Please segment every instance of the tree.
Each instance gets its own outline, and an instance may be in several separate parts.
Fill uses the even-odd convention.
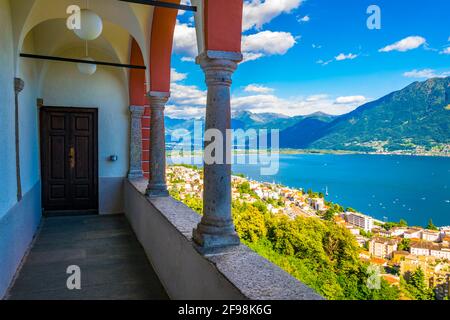
[[[250,184],[248,181],[244,181],[246,182],[241,183],[237,188],[240,194],[247,194],[257,198],[258,197],[256,193],[251,189]]]
[[[335,210],[333,209],[329,209],[325,212],[324,217],[324,219],[330,221],[332,221],[335,215]]]
[[[234,199],[232,206],[232,214],[236,230],[243,242],[256,252],[276,264],[299,280],[313,288],[324,297],[330,299],[397,299],[398,291],[395,287],[391,287],[383,279],[379,290],[370,290],[367,286],[367,266],[359,260],[359,247],[353,235],[346,229],[333,221],[333,216],[343,211],[344,207],[332,203],[328,204],[329,210],[324,214],[330,221],[313,218],[299,217],[292,219],[284,215],[273,215],[268,212],[266,203],[260,199],[252,203]],[[202,199],[196,195],[187,195],[182,188],[172,187],[171,194],[199,213],[203,213]],[[246,193],[250,191],[249,183],[242,183],[238,189]],[[281,203],[272,199],[268,202]],[[310,194],[315,195],[311,190]]]
[[[398,246],[398,250],[403,251],[409,251],[410,249],[411,240],[406,238],[403,238],[399,244]]]
[[[414,271],[410,273],[405,285],[407,291],[414,299],[421,300],[434,300],[434,294],[433,290],[426,285],[426,281],[424,271],[420,267]]]
[[[407,227],[408,225],[407,221],[403,219],[401,219],[398,224],[399,227]]]
[[[251,204],[244,203],[235,201],[232,207],[233,219],[235,223],[236,230],[239,235],[243,240],[251,242],[256,242],[260,239],[266,237],[267,233],[267,228],[266,228],[264,215],[256,207]]]
[[[437,230],[435,231],[439,230],[434,224],[432,219],[429,219],[429,221],[426,229],[431,230]]]
[[[266,214],[268,212],[267,205],[263,202],[264,201],[258,200],[254,202],[253,205],[256,208],[263,214]]]

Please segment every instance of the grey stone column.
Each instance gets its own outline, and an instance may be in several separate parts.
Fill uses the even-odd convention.
[[[143,178],[142,161],[142,117],[144,113],[145,108],[142,106],[130,106],[131,119],[130,124],[130,147],[129,166],[128,179]]]
[[[19,122],[19,100],[18,98],[20,93],[24,88],[24,81],[19,78],[14,78],[15,100],[15,138],[16,160],[16,170],[17,192],[17,200],[21,202],[22,196],[21,178],[20,161],[20,145]]]
[[[146,193],[147,197],[163,197],[169,195],[166,182],[166,156],[165,133],[164,114],[165,106],[169,98],[169,93],[151,92],[148,95],[151,113],[150,120],[150,178]]]
[[[231,214],[231,203],[232,199],[231,188],[231,167],[229,155],[231,151],[231,146],[227,144],[227,130],[231,128],[230,88],[232,81],[232,75],[237,67],[237,63],[242,59],[242,55],[238,53],[216,52],[209,51],[197,57],[197,63],[200,64],[205,74],[208,91],[207,98],[205,130],[216,129],[222,134],[223,159],[217,163],[210,164],[204,163],[203,217],[197,227],[193,232],[194,241],[205,251],[216,248],[239,245],[240,241],[235,229]],[[211,143],[205,139],[205,149]]]

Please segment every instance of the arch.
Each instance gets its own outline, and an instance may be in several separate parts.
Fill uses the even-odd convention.
[[[241,53],[242,17],[243,19],[243,0],[192,0],[193,4],[199,8],[195,18],[199,51],[199,53],[210,51],[216,51]]]
[[[153,7],[149,6],[140,6],[135,4],[117,1],[111,6],[111,0],[97,0],[90,2],[90,8],[101,16],[104,21],[108,21],[125,29],[136,40],[140,47],[144,52],[148,51],[150,40],[148,26],[148,17],[152,17]],[[12,2],[12,11],[16,22],[14,26],[16,57],[23,44],[25,37],[34,27],[47,20],[56,19],[67,19],[66,9],[70,5],[77,4],[83,7],[85,1],[63,0],[54,1],[52,0],[16,0]],[[148,54],[144,54],[144,62],[148,66]],[[16,62],[16,71],[18,66]]]
[[[80,40],[74,33],[62,27],[65,23],[64,19],[57,18],[46,20],[35,26],[24,38],[24,44],[28,37],[33,36],[34,50],[40,54],[52,56],[57,55],[61,55],[61,53],[70,53],[66,56],[77,58],[83,56],[84,41]],[[105,60],[118,63],[128,64],[130,56],[129,55],[131,43],[131,39],[135,39],[125,29],[108,21],[104,21],[104,30],[101,36],[97,39],[93,41],[89,41],[89,47],[92,52],[100,53],[103,58],[98,60]],[[36,63],[39,74],[38,88],[40,89],[47,70],[49,65],[48,61],[41,61]],[[129,74],[126,69],[121,69],[125,86],[127,86]],[[24,60],[22,58],[17,65],[16,73],[20,74],[21,65]],[[141,50],[136,41],[135,43],[140,53]],[[142,58],[138,64],[143,65],[144,62]],[[78,53],[74,56],[70,51]],[[145,79],[145,70],[142,71]],[[47,36],[51,33],[52,37]]]
[[[170,91],[170,81],[171,61],[173,41],[175,27],[177,14],[177,10],[165,8],[157,7],[154,11],[151,34],[150,59],[150,91],[156,92],[169,93]],[[169,2],[179,4],[181,0],[166,0]]]
[[[136,69],[131,69],[129,77],[129,85],[130,105],[141,106],[146,105],[146,76],[144,70]],[[134,64],[139,65],[143,64],[143,57],[142,52],[138,44],[134,38],[131,41],[130,60],[130,64]]]

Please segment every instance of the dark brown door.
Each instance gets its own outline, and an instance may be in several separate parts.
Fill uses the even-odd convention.
[[[97,109],[44,107],[41,110],[41,147],[42,189],[43,207],[45,212],[52,213],[72,214],[77,213],[98,213],[98,196],[97,115]]]

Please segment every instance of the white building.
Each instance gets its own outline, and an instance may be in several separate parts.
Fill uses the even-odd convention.
[[[398,244],[396,240],[379,237],[375,237],[370,240],[369,245],[369,251],[372,256],[385,259],[390,259],[392,256],[393,252],[397,251],[398,247]]]
[[[450,249],[448,248],[440,248],[440,250],[432,249],[430,251],[430,255],[440,259],[445,259],[450,260]]]
[[[313,199],[309,199],[309,204],[313,209],[317,211],[321,211],[325,210],[325,203],[323,198],[311,198]]]
[[[353,212],[346,212],[345,215],[345,220],[350,224],[363,229],[367,232],[371,231],[372,230],[374,225],[373,222],[373,218],[359,213]]]
[[[391,231],[391,235],[395,237],[403,236],[404,234],[408,229],[409,228],[403,227],[395,227],[390,230]]]
[[[421,239],[422,237],[422,235],[423,229],[419,228],[409,228],[404,234],[404,238],[409,239]]]
[[[351,225],[347,225],[346,229],[347,228],[353,235],[360,235],[360,229]]]
[[[430,242],[416,242],[411,244],[411,254],[419,256],[431,256],[435,257],[439,259],[446,259],[450,260],[450,247]]]
[[[437,242],[440,241],[441,237],[441,235],[440,231],[428,230],[423,230],[422,235],[422,240],[433,242]]]
[[[411,248],[411,254],[419,256],[429,256],[430,254],[430,250],[428,247],[419,245],[412,245]]]

